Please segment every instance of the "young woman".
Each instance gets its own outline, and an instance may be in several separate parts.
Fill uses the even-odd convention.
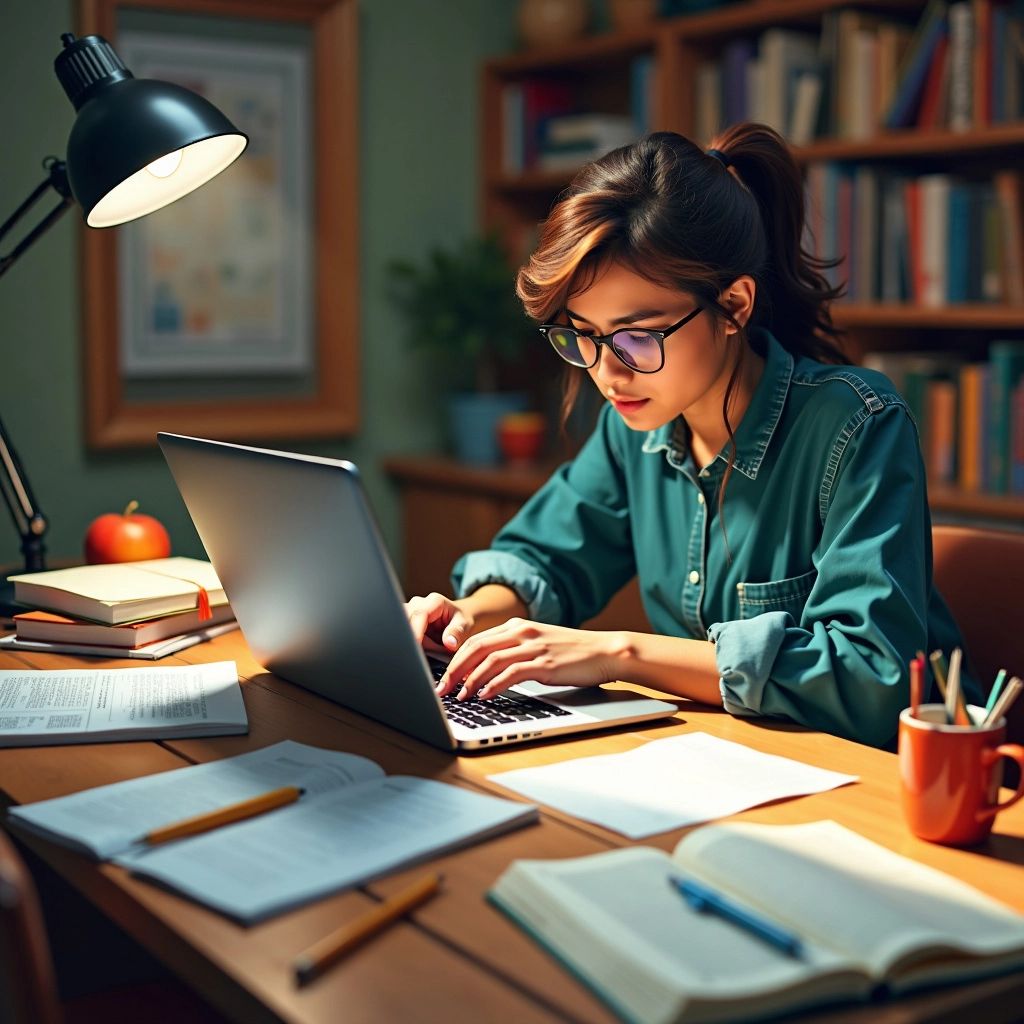
[[[624,679],[749,716],[777,716],[877,746],[891,742],[908,698],[908,663],[918,650],[952,649],[961,638],[932,581],[930,519],[918,435],[905,403],[883,375],[843,364],[827,304],[838,295],[821,274],[822,264],[803,252],[804,204],[801,174],[781,137],[766,127],[745,123],[723,133],[706,152],[676,133],[657,133],[586,166],[552,209],[535,253],[518,274],[518,294],[559,357],[578,368],[567,399],[571,401],[585,372],[607,401],[592,435],[572,462],[560,468],[484,550],[465,555],[454,568],[455,601],[436,593],[408,602],[409,619],[422,642],[455,652],[438,692],[485,699],[524,679],[583,686]],[[652,634],[578,629],[636,574]]]

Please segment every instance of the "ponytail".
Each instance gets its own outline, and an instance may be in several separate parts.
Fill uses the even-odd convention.
[[[824,362],[844,362],[843,353],[837,343],[840,331],[834,327],[827,304],[842,295],[842,288],[831,286],[822,272],[838,261],[817,258],[803,248],[805,213],[803,181],[799,168],[785,142],[774,130],[760,124],[742,123],[730,128],[713,138],[708,155],[720,154],[739,182],[747,188],[758,204],[768,251],[760,275],[755,321],[763,324],[795,355],[806,355]]]

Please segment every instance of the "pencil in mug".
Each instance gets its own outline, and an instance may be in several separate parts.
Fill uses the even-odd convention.
[[[911,717],[918,717],[918,708],[922,702],[923,692],[923,672],[924,664],[923,657],[919,655],[910,661],[910,687]]]
[[[983,724],[986,726],[994,724],[1006,715],[1024,687],[1024,683],[1019,677],[1012,677],[991,710],[986,716]]]
[[[946,711],[949,722],[959,725],[973,725],[972,721],[966,707],[961,686],[961,675],[962,651],[958,646],[951,653],[947,678],[946,697]]]
[[[929,660],[940,696],[943,703],[946,701],[947,668],[945,658],[941,650],[934,650],[929,656]]]

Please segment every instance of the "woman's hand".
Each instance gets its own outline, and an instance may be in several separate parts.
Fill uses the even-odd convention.
[[[413,597],[405,605],[406,613],[416,638],[428,652],[453,651],[469,636],[475,626],[475,619],[471,612],[440,593],[433,592],[423,597]]]
[[[617,679],[621,670],[621,658],[628,656],[629,646],[623,634],[583,630],[534,622],[515,617],[500,625],[472,636],[461,645],[437,685],[437,693],[442,696],[457,690],[459,699],[492,697],[518,682],[534,680],[551,685],[592,686]]]

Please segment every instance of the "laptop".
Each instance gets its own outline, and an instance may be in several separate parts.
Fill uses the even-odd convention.
[[[242,632],[256,659],[271,672],[344,706],[442,749],[463,751],[533,740],[544,737],[651,720],[675,714],[677,705],[624,690],[546,686],[538,682],[521,683],[493,699],[458,701],[451,695],[441,700],[433,688],[445,665],[428,658],[407,621],[402,592],[367,501],[356,466],[348,462],[160,432],[158,441],[207,553],[227,593]]]

